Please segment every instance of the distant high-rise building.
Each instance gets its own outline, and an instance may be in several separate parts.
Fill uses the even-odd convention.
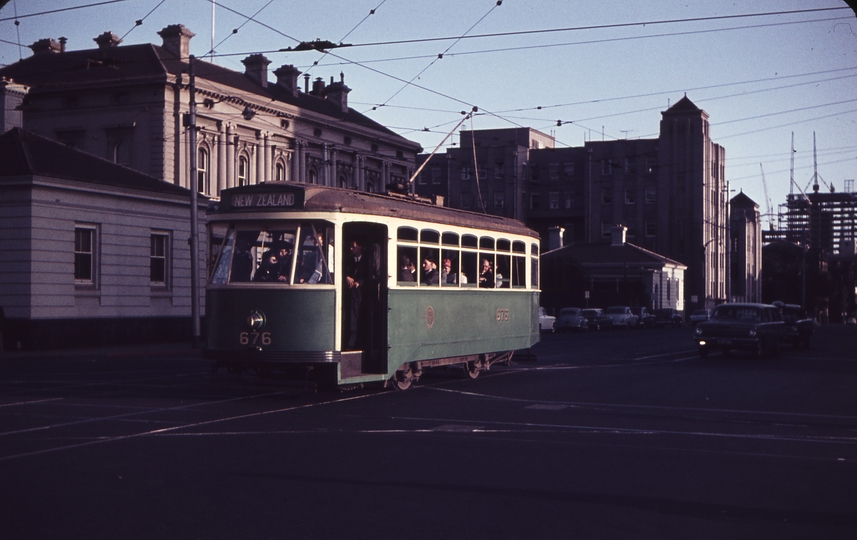
[[[461,131],[458,147],[434,156],[418,177],[414,191],[421,195],[443,195],[448,206],[521,219],[541,234],[545,250],[549,229],[559,226],[563,231],[563,242],[609,243],[614,226],[626,226],[628,242],[687,265],[685,289],[686,308],[707,307],[730,299],[727,290],[729,281],[728,186],[725,177],[725,149],[710,139],[708,115],[685,96],[662,114],[659,138],[586,142],[583,147],[556,148],[554,138],[531,128]],[[418,167],[429,155],[417,157]]]

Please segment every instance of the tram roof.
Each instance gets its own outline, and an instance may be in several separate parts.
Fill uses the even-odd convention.
[[[288,182],[264,182],[260,184],[230,188],[222,191],[220,201],[212,201],[207,214],[214,215],[229,212],[297,212],[346,213],[398,218],[501,232],[538,238],[538,234],[516,219],[438,206],[426,200],[406,195],[371,193],[339,188]]]

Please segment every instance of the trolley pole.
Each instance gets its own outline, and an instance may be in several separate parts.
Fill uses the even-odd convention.
[[[198,200],[198,179],[196,117],[195,84],[194,66],[195,58],[192,54],[189,58],[188,74],[189,78],[189,113],[188,117],[189,131],[189,154],[190,172],[189,185],[191,193],[190,198],[190,236],[189,240],[191,255],[190,259],[192,338],[192,349],[199,349],[201,344],[200,306],[199,291],[199,261]]]

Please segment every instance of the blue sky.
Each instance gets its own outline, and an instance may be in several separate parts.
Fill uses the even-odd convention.
[[[482,113],[472,118],[473,129],[528,126],[556,136],[558,146],[580,146],[587,140],[656,137],[662,111],[685,95],[710,115],[712,139],[726,148],[727,178],[735,192],[743,190],[767,212],[762,180],[762,168],[773,208],[784,202],[790,186],[791,137],[794,132],[794,193],[811,185],[813,174],[813,131],[816,135],[818,174],[825,183],[842,192],[846,180],[857,180],[857,18],[842,0],[681,1],[551,0],[436,0],[427,3],[410,0],[221,0],[214,11],[214,37],[210,0],[124,0],[98,4],[100,0],[10,0],[0,11],[0,65],[31,55],[28,45],[39,39],[67,37],[69,50],[95,47],[92,39],[108,30],[124,38],[123,44],[161,43],[157,31],[170,24],[183,24],[196,34],[191,43],[192,54],[205,57],[215,43],[214,63],[243,72],[242,58],[261,51],[271,60],[271,70],[287,63],[324,80],[344,74],[351,106],[432,151],[461,119],[460,111],[476,106]],[[276,52],[314,38],[354,44],[324,55],[318,52]]]

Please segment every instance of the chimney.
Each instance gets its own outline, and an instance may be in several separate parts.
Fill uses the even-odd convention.
[[[189,43],[190,39],[196,35],[180,24],[172,25],[166,27],[158,33],[163,39],[162,47],[175,55],[180,59],[184,59],[188,58],[190,54]]]
[[[556,226],[548,229],[548,251],[549,251],[563,247],[563,238],[565,230],[563,227]]]
[[[299,88],[298,83],[298,79],[301,74],[301,72],[292,65],[284,65],[273,72],[277,79],[277,85],[293,97],[297,96]]]
[[[104,33],[93,39],[97,44],[99,49],[107,49],[118,46],[121,42],[123,40],[116,35],[111,32],[104,32]]]
[[[333,78],[331,76],[331,82],[324,90],[324,95],[325,99],[333,103],[344,113],[348,112],[347,94],[352,90],[344,84],[344,74],[340,73],[341,78],[339,82],[333,82]]]
[[[60,46],[60,51],[61,53],[66,51],[66,44],[69,38],[63,37],[58,38],[58,39]]]
[[[63,50],[61,44],[54,40],[49,38],[36,41],[29,47],[33,52],[34,55],[39,55],[55,53],[59,53]]]
[[[253,54],[241,61],[245,66],[245,75],[247,76],[264,88],[267,88],[268,84],[267,77],[267,68],[271,61],[261,54]]]
[[[611,228],[611,246],[621,246],[625,245],[626,241],[626,237],[627,227],[622,225],[618,225]]]
[[[323,79],[320,76],[313,81],[311,95],[319,96],[320,97],[323,95],[325,86]]]

